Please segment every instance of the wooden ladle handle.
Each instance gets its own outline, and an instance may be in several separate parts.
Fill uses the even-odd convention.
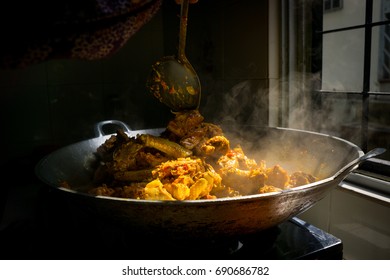
[[[188,12],[189,0],[182,0],[181,5],[180,25],[179,34],[178,58],[180,60],[186,60],[185,52],[186,40],[187,27],[188,17]]]

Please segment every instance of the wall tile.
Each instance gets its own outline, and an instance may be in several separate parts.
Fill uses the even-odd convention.
[[[390,259],[390,225],[389,221],[390,211],[390,206],[385,204],[379,203],[368,198],[340,188],[336,188],[324,199],[305,212],[299,215],[300,218],[328,232],[341,239],[343,243],[343,258],[352,260],[361,259],[365,260],[378,259]]]
[[[373,201],[367,198],[348,191],[340,190],[336,190],[332,202],[330,210],[331,214],[331,225],[330,229],[331,233],[343,240],[344,246],[344,257],[347,259],[390,259],[390,225],[389,221],[390,213],[390,206],[381,204]]]

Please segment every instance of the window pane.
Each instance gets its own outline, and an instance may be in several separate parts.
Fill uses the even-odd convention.
[[[332,6],[331,5],[331,0],[324,0],[324,9],[325,11],[330,10]]]
[[[342,138],[352,142],[361,147],[362,139],[362,117],[363,113],[362,106],[362,99],[360,95],[344,94],[322,93],[320,100],[321,104],[321,109],[314,113],[316,116],[316,120],[322,120],[316,122],[316,130],[328,134]],[[378,147],[383,147],[390,151],[390,100],[390,96],[373,96],[369,98],[369,118],[367,135],[368,139],[368,150]],[[378,158],[390,160],[390,152],[388,152],[378,157]]]
[[[362,29],[323,34],[323,54],[322,61],[323,65],[322,78],[322,90],[349,91],[361,91],[363,84],[363,69],[364,47],[364,30]]]
[[[327,30],[339,28],[347,27],[364,24],[365,20],[365,1],[347,0],[343,0],[342,8],[338,9],[333,12],[325,13],[324,14],[323,30]]]
[[[337,94],[329,93],[323,93],[320,98],[321,106],[320,112],[318,111],[315,113],[320,116],[315,118],[318,120],[322,120],[315,123],[321,127],[317,128],[320,132],[343,138],[348,140],[360,146],[361,140],[360,125],[361,127],[361,100],[358,96],[338,93]]]
[[[369,98],[369,115],[368,138],[368,150],[377,147],[382,147],[387,148],[388,152],[384,154],[382,158],[390,160],[390,96],[373,96]]]

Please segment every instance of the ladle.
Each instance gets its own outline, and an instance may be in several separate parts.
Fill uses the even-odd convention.
[[[148,89],[158,100],[166,105],[175,112],[187,110],[197,109],[200,103],[201,91],[201,85],[197,74],[192,66],[186,57],[185,52],[189,0],[182,0],[181,7],[180,26],[178,52],[177,56],[166,56],[154,63],[146,85]]]

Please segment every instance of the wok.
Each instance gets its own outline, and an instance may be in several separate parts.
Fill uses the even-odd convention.
[[[113,134],[104,134],[103,129],[108,123],[121,126],[129,136],[146,133],[158,135],[164,130],[163,128],[139,130],[132,130],[122,122],[114,120],[98,122],[94,127],[96,137],[64,147],[44,157],[37,165],[35,171],[39,179],[68,197],[69,201],[97,216],[130,230],[135,234],[164,236],[175,238],[217,238],[249,235],[273,227],[308,209],[324,197],[332,188],[337,186],[358,164],[356,160],[364,154],[358,146],[340,138],[318,133],[300,130],[275,127],[222,127],[231,144],[240,143],[248,157],[266,161],[267,167],[278,163],[289,172],[300,170],[321,178],[317,182],[276,193],[259,194],[240,197],[222,198],[207,200],[177,201],[157,201],[95,196],[61,187],[58,182],[65,180],[73,186],[84,186],[91,182],[96,149]]]

